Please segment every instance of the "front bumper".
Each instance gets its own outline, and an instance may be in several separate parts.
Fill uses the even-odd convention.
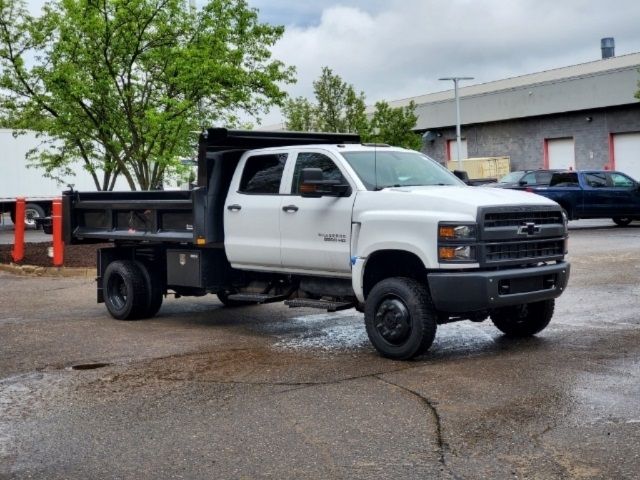
[[[570,264],[566,262],[560,262],[555,264],[537,267],[490,271],[472,271],[456,273],[428,273],[428,281],[433,302],[437,310],[450,313],[461,313],[485,310],[501,307],[535,302],[555,298],[561,295],[566,287],[570,273]]]

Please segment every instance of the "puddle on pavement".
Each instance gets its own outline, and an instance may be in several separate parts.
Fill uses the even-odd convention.
[[[273,349],[278,350],[298,351],[313,350],[327,352],[333,352],[356,351],[371,346],[365,329],[363,316],[354,310],[347,310],[342,312],[306,315],[290,318],[286,322],[268,323],[258,327],[264,332],[275,336],[277,340],[273,345]],[[475,350],[484,351],[488,348],[495,348],[495,338],[484,328],[469,322],[439,326],[434,344],[432,348],[432,353],[440,353],[454,351],[467,352]]]
[[[363,316],[352,309],[339,312],[307,315],[290,318],[285,322],[269,323],[259,328],[267,333],[274,335],[277,339],[273,346],[274,350],[284,350],[295,351],[310,350],[333,351],[356,350],[368,344],[368,340],[363,321]]]

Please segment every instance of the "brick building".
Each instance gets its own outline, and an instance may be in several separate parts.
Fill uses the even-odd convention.
[[[459,88],[463,145],[461,157],[510,156],[512,170],[546,168],[607,168],[620,170],[640,180],[640,101],[633,96],[638,90],[640,52],[617,57],[603,58],[597,61]],[[423,133],[423,152],[439,161],[456,159],[455,104],[453,89],[392,102],[392,106],[407,105],[412,99],[417,105],[417,130]]]

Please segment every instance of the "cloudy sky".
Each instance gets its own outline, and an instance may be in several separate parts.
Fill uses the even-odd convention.
[[[248,0],[250,5],[258,9],[262,21],[286,26],[285,35],[273,50],[275,57],[297,68],[298,84],[288,87],[290,95],[313,98],[312,82],[318,77],[323,66],[328,66],[357,89],[365,92],[368,104],[382,99],[394,100],[451,88],[448,83],[439,82],[437,78],[448,76],[475,76],[474,84],[600,59],[600,37],[615,36],[617,56],[640,51],[640,1],[636,0],[313,0]],[[280,121],[279,113],[274,112],[263,119],[263,125]],[[44,0],[27,0],[35,12]]]

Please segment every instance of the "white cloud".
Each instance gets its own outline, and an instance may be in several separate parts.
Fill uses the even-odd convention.
[[[640,51],[640,3],[636,0],[611,0],[604,2],[584,0],[317,0],[313,2],[288,0],[249,0],[250,5],[259,9],[261,21],[286,25],[285,35],[273,50],[275,57],[297,68],[298,84],[286,87],[291,95],[311,98],[313,94],[312,82],[317,79],[323,66],[328,66],[359,90],[365,91],[369,104],[381,99],[393,100],[451,88],[447,83],[438,82],[438,77],[454,75],[474,76],[478,83],[600,59],[600,38],[610,36],[616,37],[616,55]],[[278,122],[280,115],[275,111],[264,119],[263,124]],[[45,0],[28,0],[29,7],[35,12]],[[197,0],[199,6],[206,0]]]
[[[274,56],[297,68],[299,84],[289,87],[290,94],[312,97],[312,83],[319,75],[322,66],[328,66],[359,90],[364,91],[370,103],[380,99],[392,100],[451,88],[448,84],[437,81],[439,77],[453,75],[474,76],[477,83],[600,59],[600,37],[616,37],[616,55],[640,51],[640,4],[632,0],[618,0],[606,2],[575,0],[560,2],[549,0],[488,0],[484,1],[458,0],[390,0],[369,9],[369,2],[326,2],[318,22],[301,27],[291,20],[283,38],[274,49]],[[280,4],[283,18],[295,18],[295,6],[288,15]]]

